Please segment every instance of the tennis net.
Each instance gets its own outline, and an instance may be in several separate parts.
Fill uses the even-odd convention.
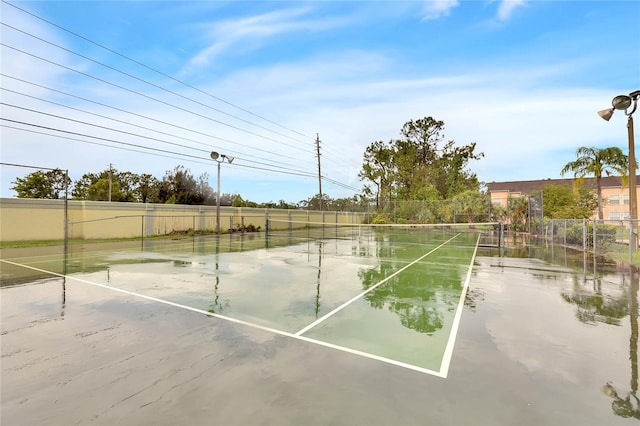
[[[354,239],[387,237],[401,240],[408,239],[414,239],[418,241],[449,238],[458,234],[472,234],[477,235],[481,238],[480,242],[481,246],[501,247],[503,239],[503,228],[500,222],[474,223],[420,224],[363,224],[320,222],[286,220],[269,218],[266,223],[266,237],[284,237],[297,240],[320,239]]]

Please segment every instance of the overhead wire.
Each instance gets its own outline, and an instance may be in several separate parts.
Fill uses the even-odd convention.
[[[10,119],[0,116],[0,120],[57,132],[90,138],[123,145],[130,147],[145,149],[154,152],[142,151],[134,151],[146,154],[153,154],[157,151],[167,154],[171,154],[176,156],[184,157],[190,161],[199,160],[206,160],[208,157],[200,157],[193,155],[156,148],[147,147],[143,145],[136,144],[128,142],[119,141],[112,139],[65,130],[47,126]],[[245,165],[234,162],[229,166],[246,168],[284,174],[315,178],[314,174],[301,171],[287,171],[282,168],[275,169]],[[19,130],[29,131],[28,129],[24,129],[3,125],[0,126],[13,128]],[[195,161],[207,164],[211,164],[211,160],[207,161]],[[72,139],[82,142],[88,141],[78,139]],[[102,145],[114,148],[118,148],[111,145]],[[180,159],[176,157],[168,157],[169,158]],[[60,136],[62,139],[67,137]],[[94,144],[96,142],[87,142]],[[131,150],[127,148],[120,149]],[[33,133],[42,133],[36,132]]]
[[[61,116],[54,114],[29,108],[17,106],[0,101],[0,105],[4,105],[10,107],[51,117],[76,123],[86,125],[127,135],[132,136],[181,147],[209,154],[211,150],[206,150],[199,148],[191,147],[186,145],[168,142],[161,139],[151,137],[137,134],[96,124]],[[299,172],[305,172],[298,170],[281,166],[276,166],[284,169]],[[255,161],[250,161],[259,164],[274,166],[273,164],[267,164]],[[240,160],[247,161],[241,157],[234,157]],[[144,147],[148,149],[158,149],[154,147]]]
[[[175,78],[156,69],[107,47],[45,19],[4,0],[2,2],[21,11],[71,34],[97,46],[167,78],[177,82],[235,108],[279,127],[307,138],[303,133],[294,130],[245,109],[185,82]],[[93,79],[120,89],[166,105],[217,123],[234,128],[234,129],[293,148],[304,150],[304,149],[284,143],[275,139],[264,136],[211,118],[198,113],[152,97],[120,85],[107,81],[103,79],[50,60],[7,44],[0,42],[1,45],[37,59]],[[11,25],[4,23],[2,24],[6,26],[29,36],[90,61],[139,81],[193,102],[249,124],[299,142],[304,142],[281,133],[217,109],[170,90],[108,65],[48,41],[28,32],[19,29]],[[229,140],[189,129],[176,125],[113,107],[94,101],[59,91],[57,89],[47,88],[48,89],[84,100],[93,103],[136,115],[151,120],[204,135],[218,140],[229,141]],[[338,185],[350,190],[359,191],[359,189],[350,186],[326,176],[321,176],[321,179],[333,184]],[[339,156],[335,156],[331,151],[325,149],[326,153],[331,154],[330,162],[339,163],[349,166],[341,160]],[[197,143],[199,142],[190,139],[147,128],[145,129]],[[162,142],[191,149],[195,148],[171,142],[163,141]],[[122,123],[135,126],[136,125],[108,117],[102,116],[100,117],[117,121]],[[42,87],[41,85],[16,78],[18,80],[31,84]],[[314,176],[314,174],[305,172],[305,176],[310,177]],[[276,154],[280,157],[287,157],[283,154]],[[296,160],[300,160],[299,158],[289,157]],[[158,139],[152,138],[148,139],[159,141]],[[146,147],[144,149],[156,149]],[[82,111],[86,113],[93,114],[86,111]],[[136,126],[140,128],[145,128],[142,126]],[[88,138],[93,136],[85,135]],[[230,141],[230,142],[238,144],[237,142]],[[84,124],[93,125],[85,122]],[[278,161],[266,160],[273,162]],[[10,78],[16,77],[6,76]],[[42,100],[46,102],[51,101]]]
[[[199,117],[225,126],[267,140],[278,143],[283,143],[277,140],[233,125],[196,112],[154,97],[109,81],[82,71],[77,70],[73,68],[25,51],[14,46],[9,45],[0,41],[0,45],[34,58],[68,70],[103,83],[148,99]],[[304,151],[303,149],[289,144],[284,144],[290,147]]]
[[[164,135],[173,137],[195,143],[199,145],[206,146],[212,148],[210,144],[170,133],[121,120],[111,117],[56,102],[13,90],[2,87],[0,90],[6,91],[12,93],[65,108],[70,109],[109,120],[139,128]],[[269,153],[270,152],[232,141],[228,141],[240,146],[265,153]],[[132,113],[131,114],[150,119],[151,120],[158,121],[164,124],[174,126],[170,123],[158,120]],[[166,141],[164,142],[178,146],[182,146],[190,149],[193,147],[172,142]],[[232,149],[225,149],[225,151],[241,155],[239,152]],[[286,165],[287,163],[274,160],[267,160],[273,163],[277,163]],[[278,156],[297,160],[296,158],[284,155],[280,155]],[[119,110],[127,113],[131,112],[115,108]],[[190,130],[179,126],[175,126],[185,130]],[[55,90],[57,92],[67,94],[63,92]],[[108,105],[102,104],[101,105],[109,107]],[[67,95],[73,96],[74,95],[68,94]]]
[[[166,92],[192,102],[196,104],[228,116],[243,122],[274,133],[280,136],[291,138],[281,133],[226,112],[171,90],[122,70],[116,68],[77,52],[59,45],[35,35],[17,28],[4,22],[0,21],[0,24],[50,45],[94,63],[118,73]],[[302,148],[289,144],[261,135],[256,134],[221,121],[213,120],[219,123],[233,128],[239,130],[244,131],[274,142],[282,144],[295,149],[302,149]],[[293,140],[306,143],[297,139]]]
[[[54,137],[66,140],[71,140],[83,143],[115,149],[149,155],[208,165],[212,164],[210,159],[193,156],[189,156],[178,152],[165,151],[174,155],[161,154],[154,148],[139,146],[147,151],[129,147],[137,145],[119,141],[111,140],[90,135],[86,135],[29,123],[12,120],[0,117],[0,120],[12,122],[29,126],[37,127],[65,133],[65,136],[30,129],[26,129],[5,124],[0,124],[0,127],[31,133]],[[280,168],[276,169],[239,164],[234,162],[231,166],[280,174],[291,175],[311,179],[317,179],[316,175],[311,173],[286,171]],[[126,147],[116,146],[104,143],[70,137],[66,134],[73,134],[95,139],[102,139],[113,143],[126,145]],[[353,190],[357,189],[341,182],[323,177],[323,180],[346,189]]]
[[[24,9],[4,0],[2,2],[46,23],[105,50],[129,61],[156,73],[162,76],[210,97],[244,112],[296,134],[308,138],[308,136],[298,131],[292,129],[255,113],[214,95],[188,83],[147,65],[117,51],[79,34]]]

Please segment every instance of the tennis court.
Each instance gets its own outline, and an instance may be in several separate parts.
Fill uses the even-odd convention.
[[[71,245],[65,254],[54,248],[2,249],[2,424],[128,423],[137,424],[620,424],[630,419],[615,411],[637,415],[637,279],[618,270],[599,271],[589,276],[570,252],[536,246],[499,247],[494,225],[453,227],[379,227],[301,228],[291,225],[269,233],[123,243]]]

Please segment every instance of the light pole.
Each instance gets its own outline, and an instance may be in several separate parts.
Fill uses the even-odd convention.
[[[636,90],[628,95],[619,95],[614,97],[612,101],[612,108],[606,109],[598,112],[599,116],[605,120],[609,121],[615,110],[622,110],[628,118],[627,126],[628,130],[628,146],[629,150],[628,159],[629,191],[630,217],[631,225],[630,240],[631,250],[636,251],[638,247],[637,222],[638,217],[636,183],[636,165],[634,136],[633,119],[632,115],[637,109],[638,98],[640,97],[640,90]],[[631,111],[627,110],[632,106]]]
[[[216,217],[216,234],[220,234],[220,199],[221,195],[220,190],[220,176],[221,164],[226,160],[230,165],[233,161],[234,157],[229,156],[222,154],[217,153],[219,152],[212,151],[210,155],[211,159],[215,160],[218,164],[217,169],[217,194],[216,198],[217,202]]]

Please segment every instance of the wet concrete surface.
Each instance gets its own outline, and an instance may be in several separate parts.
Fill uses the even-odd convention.
[[[449,373],[445,379],[165,305],[67,279],[53,278],[34,284],[2,288],[1,421],[3,425],[70,424],[291,425],[599,425],[638,424],[637,385],[638,279],[621,274],[593,278],[537,258],[481,257],[476,259]]]

